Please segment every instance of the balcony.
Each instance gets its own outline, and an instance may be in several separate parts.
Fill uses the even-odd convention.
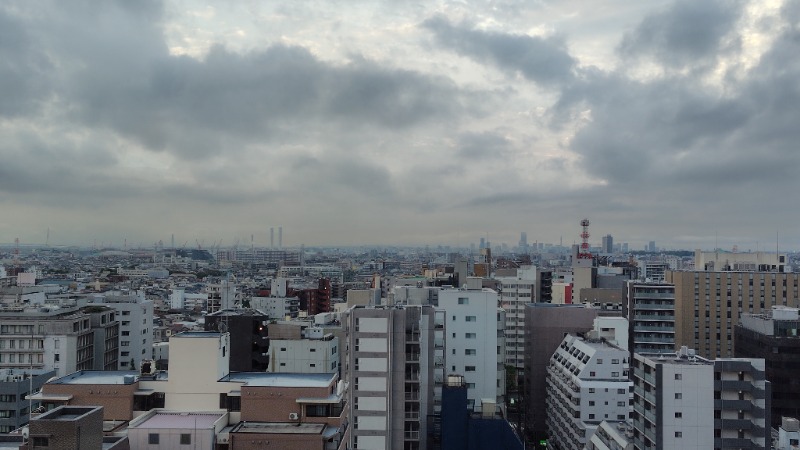
[[[420,338],[420,333],[417,329],[413,331],[407,331],[406,334],[406,342],[419,342]]]
[[[406,353],[406,362],[419,362],[420,358],[420,354],[418,353]]]
[[[675,321],[675,314],[664,314],[660,315],[652,314],[634,314],[634,320],[655,321]]]
[[[733,411],[750,411],[753,407],[752,401],[744,400],[715,400],[715,407],[722,410]]]
[[[410,372],[406,372],[405,375],[405,381],[407,381],[418,382],[420,378],[419,373],[418,371],[412,371]]]
[[[405,418],[406,420],[410,420],[417,421],[420,417],[420,412],[418,411],[406,411],[405,414]]]
[[[751,381],[733,380],[715,380],[715,390],[729,391],[750,392],[755,388]]]
[[[405,430],[404,435],[405,440],[419,440],[420,435],[420,431],[406,431]]]
[[[753,424],[750,420],[744,419],[715,419],[715,428],[730,430],[748,430],[752,428]]]
[[[420,397],[420,396],[419,392],[411,391],[413,392],[405,392],[405,400],[408,401],[419,401]]]

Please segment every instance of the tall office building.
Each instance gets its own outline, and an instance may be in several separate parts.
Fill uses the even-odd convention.
[[[442,289],[439,293],[439,307],[445,311],[447,316],[447,330],[448,334],[445,349],[448,373],[463,374],[468,390],[468,405],[479,406],[484,399],[495,399],[498,405],[504,404],[505,386],[505,361],[504,344],[505,312],[498,307],[498,293],[491,289]]]
[[[693,352],[683,347],[679,352],[670,356],[665,355],[649,356],[635,354],[632,361],[634,386],[633,441],[635,449],[694,449],[699,450],[732,448],[741,449],[770,449],[769,404],[769,382],[765,380],[764,361],[759,359],[725,359],[709,360],[695,356]]]
[[[428,448],[429,435],[433,434],[433,426],[429,424],[441,406],[441,386],[444,381],[445,315],[430,306],[405,306],[392,308],[354,307],[344,313],[343,322],[346,328],[347,351],[343,361],[343,377],[350,385],[347,404],[353,426],[350,445],[354,449],[399,449],[412,450]]]
[[[535,266],[517,269],[517,275],[513,277],[498,277],[497,279],[500,283],[500,305],[505,312],[505,364],[515,367],[520,376],[524,371],[524,362],[525,348],[524,341],[525,305],[532,302],[536,302],[536,294],[538,287],[537,278],[539,271]]]
[[[631,409],[629,402],[631,383],[628,375],[630,355],[628,351],[600,339],[596,336],[589,336],[585,339],[567,334],[552,357],[547,373],[547,392],[546,403],[549,413],[546,420],[550,442],[560,449],[583,449],[588,440],[603,420],[627,420]]]
[[[773,305],[797,307],[800,300],[800,290],[797,285],[800,280],[800,273],[762,272],[717,272],[695,271],[668,271],[666,282],[675,285],[675,317],[676,347],[685,346],[695,349],[699,355],[708,358],[733,356],[733,331],[742,313],[761,313],[770,310]]]
[[[734,350],[736,358],[763,358],[766,362],[766,378],[772,383],[772,401],[771,405],[772,427],[777,428],[781,425],[781,417],[800,417],[800,385],[798,385],[798,368],[800,368],[800,311],[796,308],[791,308],[774,306],[771,311],[761,314],[744,313],[735,329],[734,340]]]
[[[613,238],[610,234],[607,235],[602,237],[601,250],[601,252],[606,254],[610,254],[614,253],[614,249]]]
[[[632,353],[675,353],[675,288],[672,284],[628,281],[626,285],[626,300],[623,305],[630,325],[629,340],[629,347]]]
[[[550,359],[561,343],[565,335],[583,333],[592,329],[594,320],[598,315],[598,310],[584,307],[584,305],[534,303],[525,305],[525,363],[524,380],[525,432],[528,437],[538,441],[547,438],[546,419],[548,415],[546,405],[546,380]]]

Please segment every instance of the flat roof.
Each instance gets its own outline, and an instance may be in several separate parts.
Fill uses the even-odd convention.
[[[219,337],[222,333],[212,331],[185,331],[172,335],[171,338],[198,338]]]
[[[135,371],[78,371],[60,378],[52,381],[51,384],[64,384],[83,385],[87,384],[112,385],[132,384],[138,380],[139,376],[139,372]],[[134,378],[125,378],[130,376]]]
[[[327,387],[331,385],[337,375],[334,373],[320,373],[316,374],[294,373],[273,373],[251,372],[241,372],[229,374],[219,381],[232,382],[241,382],[248,386],[279,387]]]
[[[157,412],[142,422],[129,428],[136,429],[136,428],[159,429],[171,429],[175,428],[184,429],[194,428],[205,429],[213,428],[215,423],[226,414],[181,412]]]
[[[277,434],[322,434],[327,424],[307,423],[288,423],[266,422],[242,422],[239,426],[235,427],[232,433],[254,433]]]

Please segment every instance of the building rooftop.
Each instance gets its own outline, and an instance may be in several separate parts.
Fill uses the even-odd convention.
[[[211,331],[185,331],[172,335],[171,338],[202,338],[219,337],[223,333]]]
[[[78,371],[55,380],[51,381],[50,384],[63,384],[84,385],[88,384],[107,385],[127,385],[132,384],[138,380],[139,376],[139,372],[135,371]]]
[[[277,434],[321,434],[326,426],[325,424],[307,423],[287,423],[265,422],[242,422],[231,431],[233,433],[254,433]]]
[[[184,412],[173,412],[159,411],[141,421],[130,428],[162,429],[208,429],[213,428],[216,422],[226,415],[222,413]]]
[[[66,421],[73,421],[85,415],[93,412],[96,410],[102,410],[101,406],[93,407],[63,406],[54,409],[39,416],[34,420],[41,421],[49,420]]]
[[[228,382],[241,382],[248,386],[277,387],[329,387],[335,380],[338,374],[332,373],[306,374],[304,373],[273,373],[251,372],[231,373],[219,381]]]

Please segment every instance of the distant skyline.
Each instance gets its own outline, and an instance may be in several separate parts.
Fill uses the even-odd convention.
[[[725,1],[513,0],[402,2],[351,0],[347,1],[205,2],[192,0],[76,2],[10,0],[0,6],[0,242],[45,243],[48,227],[52,245],[91,245],[96,241],[147,245],[175,234],[177,243],[216,242],[269,246],[269,228],[283,226],[284,245],[468,245],[485,237],[514,246],[524,230],[530,242],[579,242],[579,219],[589,217],[594,246],[605,233],[637,250],[653,239],[660,248],[774,250],[778,232],[781,251],[800,251],[800,211],[793,199],[800,190],[800,60],[800,0]]]

